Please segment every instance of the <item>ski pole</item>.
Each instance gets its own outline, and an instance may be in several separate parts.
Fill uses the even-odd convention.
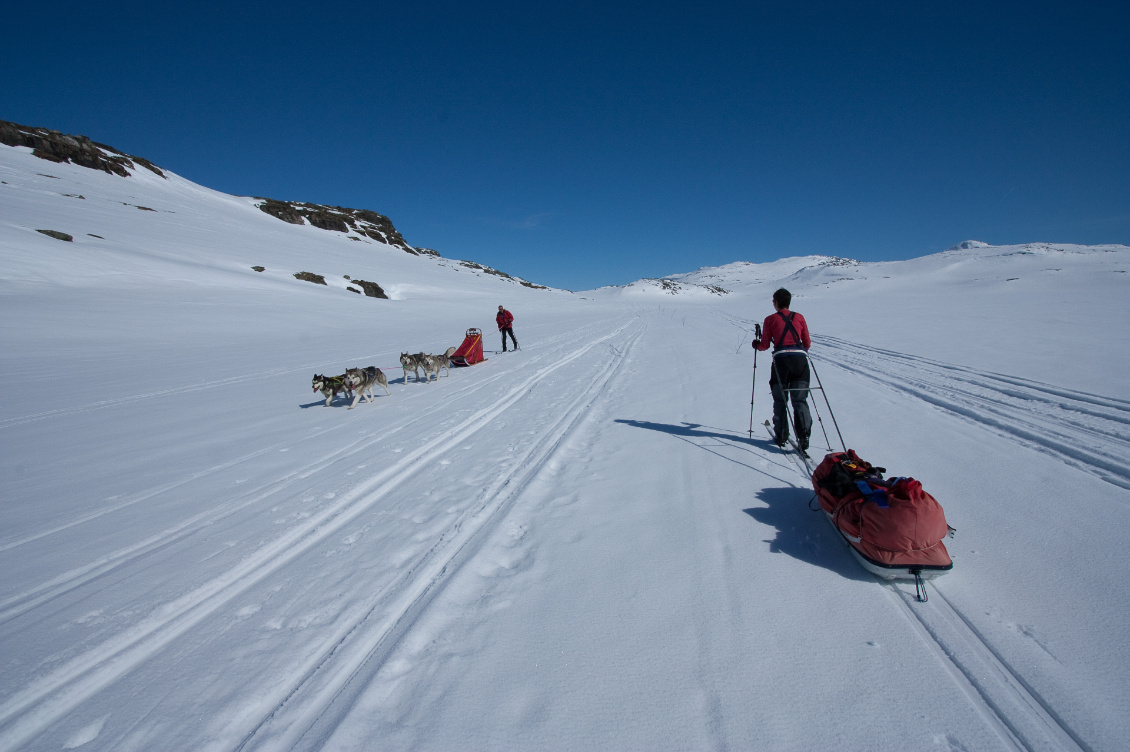
[[[830,446],[830,440],[827,433],[826,428],[823,422],[821,413],[818,406],[818,400],[813,396],[812,405],[815,412],[826,442],[826,446]]]
[[[752,440],[753,426],[754,403],[756,390],[756,374],[758,349],[755,346],[754,351],[753,380],[751,395],[751,406],[750,421],[749,436]],[[760,341],[761,337],[761,324],[755,324],[755,339]]]
[[[819,376],[814,363],[810,357],[809,360],[811,368],[819,389],[823,395],[832,421],[844,451],[847,451],[846,444],[843,439],[842,434],[840,430],[825,389]]]

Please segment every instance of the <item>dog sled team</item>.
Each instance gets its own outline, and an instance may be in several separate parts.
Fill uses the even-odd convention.
[[[441,369],[446,370],[449,376],[451,364],[451,357],[456,351],[457,347],[450,347],[443,354],[435,355],[420,353],[415,354],[403,353],[399,356],[404,376],[404,382],[407,383],[407,374],[410,369],[415,375],[417,383],[420,379],[419,370],[423,369],[425,382],[429,382],[432,373],[438,381]]]
[[[349,409],[353,409],[363,396],[367,402],[374,402],[373,386],[380,385],[390,395],[387,376],[377,367],[371,366],[364,368],[348,368],[344,374],[330,377],[320,374],[315,374],[312,380],[313,392],[322,392],[326,399],[325,405],[329,406],[338,393],[344,393],[347,399],[353,399]]]
[[[373,387],[380,384],[390,396],[387,377],[378,367],[371,366],[364,368],[350,368],[343,374],[336,376],[314,375],[312,382],[313,391],[323,393],[328,407],[340,392],[353,401],[349,409],[353,409],[363,397],[369,402],[374,401]],[[408,383],[408,371],[414,372],[416,382],[420,382],[420,370],[424,370],[424,383],[430,383],[432,374],[438,380],[442,371],[449,375],[453,357],[458,353],[456,365],[469,365],[482,360],[481,333],[476,329],[470,329],[464,344],[465,349],[473,344],[477,359],[472,359],[473,353],[454,347],[448,348],[444,353],[437,355],[420,352],[415,354],[401,353],[400,360],[404,384]],[[503,352],[506,352],[506,336],[510,337],[515,349],[519,349],[513,331],[514,316],[500,304],[496,318],[496,323],[502,335]]]
[[[339,393],[352,400],[349,409],[353,409],[362,398],[367,402],[374,402],[373,387],[379,385],[391,396],[387,377],[380,368],[373,366],[362,368],[348,368],[344,374],[336,376],[328,376],[321,374],[314,374],[312,381],[313,391],[322,393],[326,400],[325,405],[329,406]],[[408,371],[414,371],[417,383],[420,379],[419,370],[423,369],[425,383],[430,382],[432,373],[438,379],[442,369],[450,375],[451,356],[457,348],[451,347],[442,354],[436,355],[421,353],[413,354],[403,353],[399,356],[406,384]]]

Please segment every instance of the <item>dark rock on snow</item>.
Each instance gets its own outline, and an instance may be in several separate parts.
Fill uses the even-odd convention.
[[[36,231],[44,235],[60,240],[68,242],[73,242],[73,236],[69,234],[53,230],[37,229]]]
[[[32,148],[34,156],[56,163],[68,162],[81,166],[127,177],[131,175],[130,170],[139,165],[164,178],[164,172],[146,159],[125,154],[109,146],[92,141],[86,136],[72,136],[50,129],[26,126],[0,120],[0,143],[10,146],[22,146]]]

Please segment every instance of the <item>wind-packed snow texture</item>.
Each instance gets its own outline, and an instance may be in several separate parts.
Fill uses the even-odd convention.
[[[861,264],[822,256],[724,267],[584,293],[531,289],[462,265],[311,227],[288,225],[255,209],[254,202],[139,169],[129,179],[34,158],[26,148],[0,147],[0,375],[6,390],[0,422],[0,750],[203,750],[1122,749],[1130,735],[1130,351],[1130,248],[1042,244],[998,248],[975,243],[914,261]],[[953,571],[930,584],[930,602],[914,602],[912,586],[883,584],[862,570],[820,513],[809,511],[810,482],[761,429],[749,436],[753,329],[783,284],[814,332],[812,354],[846,443],[893,474],[914,476],[941,502],[953,527]],[[497,350],[493,315],[500,303],[512,311],[521,348],[424,384],[399,371],[400,352],[441,352],[478,326]],[[351,409],[311,393],[311,375],[371,364],[387,372],[392,393]],[[757,425],[770,415],[768,355],[759,355],[753,411]],[[814,455],[840,445],[824,402],[816,431]],[[391,301],[351,293],[344,275],[379,283]],[[293,278],[302,270],[325,276],[326,287]],[[40,228],[70,234],[72,243],[35,232]]]

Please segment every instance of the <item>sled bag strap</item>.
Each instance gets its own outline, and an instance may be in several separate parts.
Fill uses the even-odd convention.
[[[863,480],[856,480],[856,486],[866,500],[875,502],[880,508],[888,508],[887,495],[887,489],[883,488],[874,488]]]

